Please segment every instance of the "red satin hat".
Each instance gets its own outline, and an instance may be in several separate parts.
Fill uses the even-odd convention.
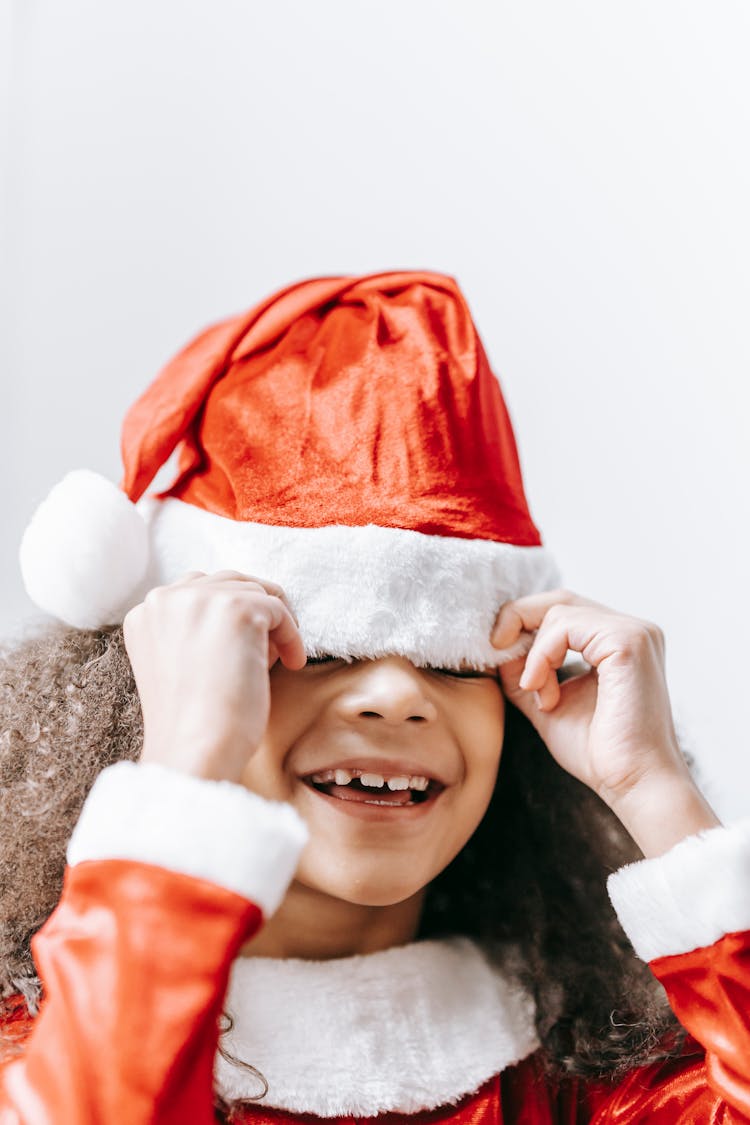
[[[280,292],[249,312],[207,329],[173,359],[127,413],[122,432],[123,488],[135,503],[180,441],[179,476],[164,493],[230,519],[293,527],[375,524],[438,535],[488,539],[528,546],[542,543],[526,504],[514,436],[504,401],[460,290],[452,277],[417,272],[305,281]]]
[[[27,589],[41,607],[72,624],[90,628],[116,621],[153,586],[174,580],[188,570],[236,569],[281,582],[291,599],[309,652],[360,657],[397,652],[419,663],[500,663],[515,653],[499,654],[488,645],[489,629],[500,601],[559,584],[559,575],[528,512],[511,420],[464,298],[454,278],[432,272],[402,271],[355,277],[316,278],[288,286],[246,312],[205,329],[172,359],[128,411],[122,429],[123,478],[120,490],[83,469],[67,475],[37,512],[24,537],[20,555]],[[179,445],[178,476],[170,488],[144,497],[151,480]],[[41,559],[52,552],[69,577],[68,584],[46,573]]]

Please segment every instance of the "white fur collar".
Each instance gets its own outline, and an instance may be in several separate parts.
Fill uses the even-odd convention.
[[[224,1007],[234,1020],[234,1029],[221,1037],[222,1048],[258,1069],[268,1081],[268,1092],[258,1105],[329,1117],[343,1115],[370,1116],[389,1111],[409,1114],[458,1101],[494,1075],[529,1055],[540,1045],[535,1031],[533,1001],[510,973],[491,965],[477,945],[465,937],[417,942],[372,954],[325,961],[247,957],[234,960]],[[228,1100],[259,1094],[258,1078],[216,1055],[215,1075],[218,1088]]]

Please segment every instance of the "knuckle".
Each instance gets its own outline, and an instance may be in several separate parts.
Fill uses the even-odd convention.
[[[125,615],[122,622],[123,634],[126,635],[137,623],[141,615],[141,606],[139,604],[129,610]]]
[[[647,624],[648,633],[651,640],[655,645],[659,653],[663,655],[666,648],[666,638],[663,629],[657,624],[649,621]]]
[[[264,612],[261,606],[256,605],[251,607],[242,607],[239,613],[239,619],[243,625],[254,631],[260,632],[268,630],[269,622],[267,613]]]
[[[548,609],[544,620],[546,624],[553,625],[558,623],[567,616],[567,605],[554,604]]]
[[[270,581],[264,581],[263,584],[269,594],[278,598],[282,601],[286,599],[286,594],[282,587],[277,583]]]
[[[221,576],[244,580],[246,584],[256,586],[269,595],[277,597],[283,601],[286,596],[284,590],[277,582],[257,576],[236,571],[219,572]]]
[[[266,596],[257,591],[244,593],[231,590],[221,602],[230,614],[244,624],[254,627],[267,624],[268,614],[265,604]]]
[[[573,592],[566,588],[557,588],[552,593],[552,595],[558,603],[562,603],[564,605],[570,605],[576,600],[576,596]]]
[[[654,638],[649,623],[641,621],[635,621],[626,629],[624,638],[623,649],[634,652],[641,653],[651,648]]]

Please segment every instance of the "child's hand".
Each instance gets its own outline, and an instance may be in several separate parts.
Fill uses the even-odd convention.
[[[495,647],[510,647],[523,631],[537,634],[527,655],[499,666],[500,681],[507,698],[530,719],[558,764],[593,790],[612,808],[645,780],[678,777],[685,781],[691,778],[677,741],[665,677],[665,645],[663,633],[655,624],[620,613],[565,590],[555,590],[505,603],[499,612],[491,639]],[[568,649],[578,652],[592,668],[589,672],[559,684],[555,672],[564,662]]]
[[[282,589],[275,584],[228,570],[210,575],[193,571],[170,585],[155,588],[125,616],[123,627],[125,644],[132,665],[143,712],[145,741],[140,761],[156,762],[204,778],[237,781],[265,733],[270,707],[269,669],[279,658],[291,670],[305,666],[304,646]]]

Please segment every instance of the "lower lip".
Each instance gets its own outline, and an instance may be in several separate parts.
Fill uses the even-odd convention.
[[[306,789],[335,809],[346,814],[363,820],[389,823],[398,822],[407,822],[421,819],[431,811],[437,803],[445,790],[441,790],[426,801],[410,805],[388,805],[370,804],[359,801],[350,801],[330,796],[303,781]]]

